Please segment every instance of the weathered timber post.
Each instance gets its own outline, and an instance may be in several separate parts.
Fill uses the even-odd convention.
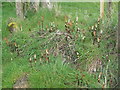
[[[16,0],[16,15],[21,19],[25,18],[24,17],[23,12],[23,4],[21,0]]]
[[[104,14],[104,0],[100,0],[100,18],[103,18]]]

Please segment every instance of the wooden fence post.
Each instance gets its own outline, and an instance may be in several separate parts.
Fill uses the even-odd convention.
[[[39,10],[39,0],[33,0],[35,1],[34,4],[34,8],[36,12]]]
[[[111,14],[112,4],[112,0],[108,0],[108,8],[109,14]]]
[[[104,14],[104,0],[100,0],[100,18],[103,18]]]
[[[23,19],[24,15],[23,17],[23,4],[21,0],[16,0],[16,15],[21,19]]]

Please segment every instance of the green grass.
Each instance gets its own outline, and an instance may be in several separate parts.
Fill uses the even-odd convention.
[[[13,61],[10,62],[3,66],[3,77],[1,78],[4,78],[2,82],[3,86],[1,87],[6,88],[13,87],[13,85],[18,78],[19,76],[20,78],[20,74],[21,75],[25,72],[29,72],[29,68],[28,63],[26,59],[20,58],[14,59],[13,57]]]
[[[106,58],[107,53],[111,51],[105,47],[111,40],[116,37],[112,37],[108,40],[104,40],[104,38],[101,42],[101,47],[99,48],[98,49],[97,45],[93,45],[91,39],[92,38],[90,33],[88,27],[93,25],[96,23],[97,19],[99,16],[99,3],[58,3],[58,11],[60,11],[60,13],[57,17],[54,8],[51,12],[50,10],[41,8],[37,13],[33,14],[33,11],[28,11],[27,18],[23,21],[19,20],[16,16],[15,9],[15,3],[3,3],[2,10],[2,41],[2,67],[3,71],[2,76],[3,80],[2,81],[2,87],[5,88],[12,88],[13,85],[18,78],[19,77],[25,73],[28,73],[28,79],[29,87],[34,88],[83,88],[87,87],[92,88],[101,88],[105,79],[104,79],[106,75],[105,70],[106,67],[108,62]],[[81,42],[81,37],[77,40],[75,40],[75,50],[79,52],[80,53],[79,57],[81,58],[76,62],[80,64],[80,65],[77,69],[72,65],[63,64],[62,61],[61,55],[60,54],[57,58],[52,55],[49,56],[50,60],[50,63],[45,62],[41,63],[39,59],[45,51],[45,50],[50,48],[54,46],[55,42],[53,41],[45,46],[41,46],[44,42],[48,42],[49,37],[44,39],[42,38],[38,38],[38,35],[33,32],[39,31],[40,28],[41,30],[41,25],[39,28],[38,22],[39,20],[41,24],[41,17],[44,16],[44,29],[47,25],[49,28],[50,22],[55,22],[56,25],[58,25],[58,29],[62,31],[65,31],[64,24],[64,16],[67,15],[72,21],[75,20],[76,16],[80,17],[79,18],[79,22],[78,22],[80,29],[85,29],[86,33],[86,39],[85,43]],[[106,15],[107,15],[107,11],[105,8],[105,15],[104,19],[102,23],[103,35],[104,37],[111,34],[111,30],[117,31],[116,30],[115,25],[117,25],[117,13],[118,6],[117,8],[117,3],[113,3],[113,8],[111,21],[107,22],[108,19]],[[88,73],[87,67],[90,63],[96,59],[97,58],[99,58],[103,63],[103,71],[101,71],[103,74],[101,78],[101,82],[99,83],[98,84],[97,78],[99,74],[99,72],[96,73],[91,75]],[[116,60],[114,55],[112,56],[108,56],[111,61],[109,66],[109,71],[108,75],[112,76],[113,83],[115,83],[114,78],[116,78],[117,66],[117,60]],[[8,31],[7,26],[8,21],[10,17],[14,18],[15,22],[17,22],[18,26],[22,25],[23,31],[18,31],[12,34]],[[12,48],[7,45],[5,40],[4,39],[6,36],[10,42],[16,42],[22,52],[21,56],[17,56],[17,52],[11,52]],[[34,56],[32,55],[36,54],[37,56],[37,65],[33,61],[33,66],[32,68],[30,67],[29,58]],[[31,34],[35,34],[35,38],[30,37]],[[107,87],[112,87],[108,82]],[[80,83],[78,86],[78,80],[83,83]],[[73,32],[72,35],[75,34],[76,36],[76,32]],[[47,36],[52,35],[54,34],[52,33],[51,33]],[[105,3],[105,7],[107,7],[107,3]],[[28,30],[31,29],[31,31]],[[85,77],[82,76],[85,75]]]
[[[54,62],[52,62],[48,64],[40,65],[38,68],[39,71],[34,71],[30,72],[29,76],[30,86],[34,88],[69,88],[69,87],[73,88],[75,87],[79,88],[81,87],[77,85],[78,83],[77,78],[76,80],[78,74],[78,78],[79,80],[81,79],[83,74],[85,74],[85,77],[88,77],[84,80],[83,80],[82,84],[85,85],[83,84],[90,83],[88,84],[92,87],[101,87],[101,85],[99,84],[94,85],[97,80],[96,80],[92,77],[87,74],[89,73],[81,72],[72,68],[67,65],[63,65],[61,61],[63,61],[59,58],[61,57],[55,58],[51,57],[50,59]],[[36,79],[37,77],[37,81]],[[92,80],[94,81],[91,81]]]

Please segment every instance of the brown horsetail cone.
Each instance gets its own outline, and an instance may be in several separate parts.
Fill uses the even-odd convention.
[[[98,82],[100,83],[100,78],[98,78]]]
[[[35,59],[35,64],[37,61],[37,59]]]
[[[95,24],[96,29],[97,28],[97,24]]]
[[[98,22],[100,22],[100,16],[98,19]]]
[[[30,57],[29,61],[31,64],[32,60],[31,57]]]
[[[77,28],[77,31],[80,32],[80,28]]]
[[[103,30],[100,30],[100,34],[104,33],[103,32]]]
[[[78,15],[76,18],[76,22],[78,22]]]
[[[100,42],[100,38],[98,36],[97,41]]]
[[[91,27],[87,28],[90,29],[91,29]]]
[[[94,30],[93,35],[96,36],[96,30]]]
[[[34,62],[36,63],[37,62],[36,55],[35,53],[34,55]]]
[[[17,47],[16,41],[15,43],[14,41],[14,46]]]
[[[44,21],[44,16],[43,17],[42,15],[41,20]]]
[[[40,59],[40,63],[42,61],[40,57],[39,61]]]
[[[34,59],[36,59],[36,54],[34,54]]]
[[[96,27],[95,30],[96,32]]]
[[[96,23],[99,25],[100,25],[100,22]]]
[[[46,49],[46,54],[49,55],[48,49]]]
[[[91,29],[92,29],[93,31],[94,27],[93,25]]]

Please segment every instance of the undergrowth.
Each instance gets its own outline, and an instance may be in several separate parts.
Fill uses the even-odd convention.
[[[3,68],[2,79],[3,77],[2,84],[2,88],[12,88],[17,79],[24,73],[28,73],[28,82],[30,88],[87,88],[102,88],[107,87],[107,88],[116,86],[118,81],[117,80],[118,67],[117,60],[116,34],[117,28],[117,3],[113,3],[113,7],[111,16],[110,20],[107,15],[107,11],[105,9],[105,14],[104,19],[100,24],[103,31],[102,37],[99,49],[97,44],[93,45],[92,42],[93,42],[91,34],[89,27],[93,26],[96,23],[99,16],[99,3],[58,3],[57,9],[58,7],[59,14],[55,14],[58,12],[54,8],[50,11],[42,7],[39,12],[33,13],[32,11],[28,11],[27,15],[24,21],[19,20],[16,16],[15,11],[15,3],[3,3],[2,9],[3,13],[2,12],[3,17],[2,24],[2,63]],[[61,33],[65,33],[65,21],[64,23],[65,16],[68,16],[73,22],[77,16],[79,17],[78,24],[79,29],[80,28],[81,32],[75,31],[76,27],[71,27],[75,30],[71,34],[74,39],[68,39],[68,42],[61,38],[65,38],[65,35],[57,36],[58,30],[60,34]],[[18,24],[19,30],[16,32],[10,33],[7,26],[10,16]],[[69,47],[62,50],[66,53],[71,53],[67,55],[62,53],[56,54],[57,50],[61,46],[67,45]],[[58,29],[50,33],[47,29],[53,22]],[[82,36],[82,30],[85,31],[85,41],[82,41]],[[71,63],[70,58],[74,58],[74,56],[76,60],[75,63]],[[63,55],[67,56],[65,60],[69,63],[64,63]],[[41,20],[44,16],[43,28],[42,29]],[[94,68],[98,68],[99,70],[94,71]],[[74,46],[73,50],[69,45]],[[107,3],[105,3],[105,7],[107,7]],[[22,30],[20,30],[20,26],[22,26]],[[74,53],[73,57],[69,57]],[[16,43],[18,48],[14,45]],[[78,37],[76,37],[77,35],[78,33]]]

